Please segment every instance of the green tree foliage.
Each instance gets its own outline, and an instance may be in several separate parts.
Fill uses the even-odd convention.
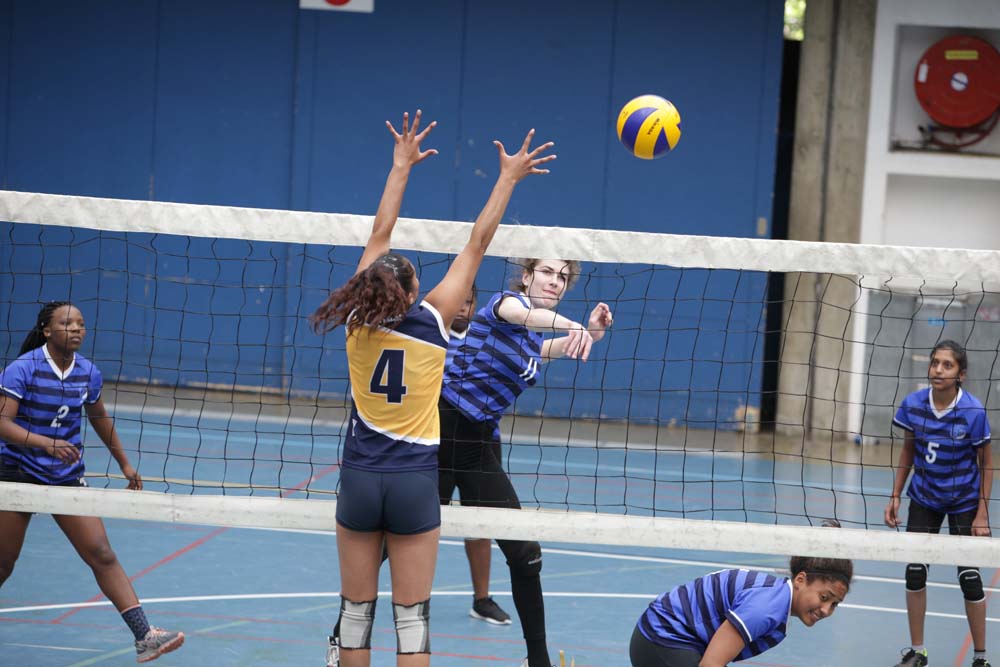
[[[800,41],[804,38],[804,17],[806,9],[806,0],[785,0],[784,13],[784,39]]]

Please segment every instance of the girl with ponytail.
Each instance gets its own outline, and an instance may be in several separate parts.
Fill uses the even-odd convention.
[[[99,369],[78,352],[87,332],[81,311],[67,301],[52,301],[43,306],[22,345],[19,357],[0,372],[0,482],[78,487],[85,486],[81,426],[84,411],[91,426],[118,464],[131,489],[142,490],[142,478],[129,461],[102,399],[103,380]],[[148,662],[183,645],[184,634],[150,627],[130,580],[114,554],[100,517],[54,515],[55,521],[90,568],[102,592],[113,603],[134,635],[138,662]],[[0,586],[9,577],[18,558],[32,514],[14,511],[0,511]]]
[[[463,251],[455,258],[442,281],[418,301],[419,281],[411,261],[388,250],[411,168],[438,151],[419,147],[436,123],[420,131],[421,113],[418,109],[412,124],[404,113],[401,132],[385,122],[394,140],[393,161],[369,238],[353,278],[330,294],[309,318],[315,333],[324,334],[343,324],[346,330],[346,350],[354,404],[342,458],[336,518],[342,601],[340,615],[326,655],[328,666],[362,667],[370,664],[370,641],[377,595],[378,574],[384,542],[392,571],[392,603],[397,633],[397,666],[426,667],[429,663],[429,597],[435,568],[440,526],[437,453],[440,436],[438,406],[451,325],[467,298],[477,272],[517,183],[529,174],[548,173],[539,166],[556,157],[539,155],[553,145],[549,142],[531,150],[532,130],[514,155],[508,155],[500,142],[496,141],[500,163],[499,177]]]

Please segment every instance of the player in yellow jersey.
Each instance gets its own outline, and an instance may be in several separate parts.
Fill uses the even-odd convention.
[[[413,265],[405,257],[388,251],[411,167],[437,152],[419,147],[436,123],[419,132],[421,114],[418,110],[411,126],[405,113],[401,133],[386,121],[395,143],[392,165],[369,238],[354,277],[327,297],[310,318],[314,330],[321,335],[342,324],[347,329],[347,352],[354,405],[344,449],[337,509],[337,541],[341,575],[340,646],[331,641],[326,663],[355,667],[370,665],[370,644],[383,542],[388,550],[392,581],[392,602],[397,638],[397,666],[424,667],[429,664],[429,601],[440,532],[440,510],[437,478],[439,431],[438,406],[450,326],[466,299],[480,265],[517,183],[529,174],[549,173],[542,166],[557,156],[541,155],[553,145],[551,141],[531,150],[532,129],[515,155],[509,155],[497,140],[501,171],[489,198],[476,221],[469,240],[440,283],[418,302],[419,282]]]

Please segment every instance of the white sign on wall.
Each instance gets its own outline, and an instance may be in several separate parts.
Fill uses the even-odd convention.
[[[367,13],[372,13],[374,10],[374,0],[299,0],[299,5],[300,9],[307,9],[337,11],[345,11]]]

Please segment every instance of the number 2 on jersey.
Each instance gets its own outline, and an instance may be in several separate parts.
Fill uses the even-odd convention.
[[[53,419],[50,425],[50,428],[62,428],[62,420],[65,419],[69,412],[69,405],[63,405],[59,407],[56,415]]]
[[[370,380],[369,391],[374,394],[381,394],[385,396],[388,403],[401,404],[403,397],[408,392],[404,381],[405,351],[400,349],[384,349],[376,364]]]

